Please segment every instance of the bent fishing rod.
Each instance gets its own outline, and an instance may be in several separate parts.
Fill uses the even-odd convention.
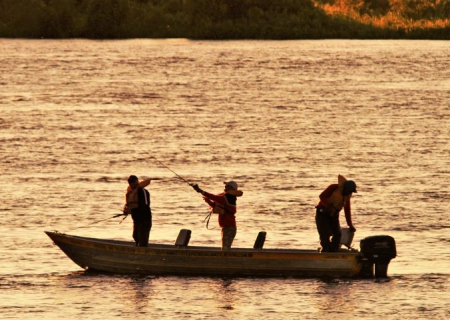
[[[161,165],[170,171],[174,174],[180,179],[186,183],[190,186],[192,187],[192,184],[175,172],[166,165],[154,157],[154,156],[151,155],[149,156]]]
[[[173,173],[180,179],[186,183],[191,187],[193,187],[193,184],[190,183],[185,179],[179,175],[163,163],[154,157],[153,155],[148,155],[164,167],[169,170]],[[213,230],[209,228],[209,221],[213,212],[212,209],[208,214],[203,221],[204,222],[206,222],[206,228],[209,230]]]

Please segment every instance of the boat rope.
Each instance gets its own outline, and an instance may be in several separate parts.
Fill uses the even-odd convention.
[[[213,210],[211,209],[207,216],[204,218],[203,222],[206,222],[206,228],[209,230],[213,230],[216,228],[214,227],[210,229],[209,227],[209,223],[211,216],[213,212]]]

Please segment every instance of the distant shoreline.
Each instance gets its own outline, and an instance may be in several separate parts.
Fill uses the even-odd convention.
[[[182,38],[197,40],[302,40],[325,39],[399,39],[450,40],[450,2],[440,7],[436,4],[431,4],[427,7],[412,8],[402,4],[407,0],[398,0],[395,7],[387,0],[373,2],[360,0],[361,4],[356,7],[349,6],[358,0],[341,0],[339,7],[334,0],[281,0],[273,1],[253,0],[210,0],[206,1],[194,0],[71,0],[60,1],[52,0],[16,0],[0,3],[0,38],[49,39],[124,39],[147,38],[153,39]]]

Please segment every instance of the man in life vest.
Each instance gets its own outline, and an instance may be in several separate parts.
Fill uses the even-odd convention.
[[[149,179],[139,182],[138,178],[134,175],[128,177],[128,184],[129,184],[126,195],[126,203],[123,212],[126,214],[131,214],[133,221],[133,238],[137,246],[145,247],[148,246],[149,236],[152,225],[152,216],[150,206],[150,194],[144,187],[150,184],[151,179]]]
[[[218,214],[218,221],[221,228],[222,246],[222,250],[229,250],[236,235],[237,231],[235,213],[236,215],[236,204],[237,198],[243,195],[243,191],[239,190],[236,181],[227,181],[229,182],[224,182],[225,186],[224,192],[218,195],[214,195],[202,190],[197,184],[191,185],[195,190],[203,195],[204,200],[212,209],[213,213]]]
[[[355,181],[347,180],[342,176],[338,174],[338,184],[332,184],[325,189],[319,196],[320,200],[316,208],[316,215],[315,217],[317,229],[320,237],[320,243],[322,247],[321,252],[336,252],[339,250],[341,237],[342,235],[339,220],[339,213],[343,207],[347,224],[352,232],[356,231],[352,223],[350,199],[353,193],[357,193]]]

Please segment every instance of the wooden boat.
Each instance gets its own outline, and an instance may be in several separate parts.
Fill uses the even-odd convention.
[[[321,253],[316,250],[280,249],[263,249],[265,237],[265,232],[260,232],[253,248],[233,248],[227,251],[223,251],[219,248],[199,246],[188,246],[191,230],[182,229],[174,244],[150,244],[146,247],[138,247],[132,242],[91,238],[46,231],[46,233],[61,250],[72,260],[83,269],[120,274],[177,275],[228,276],[277,277],[281,276],[300,277],[343,277],[374,276],[374,264],[376,271],[375,277],[387,277],[387,266],[392,258],[396,256],[394,239],[388,236],[379,236],[366,238],[365,253],[354,249],[343,249],[335,253]]]

